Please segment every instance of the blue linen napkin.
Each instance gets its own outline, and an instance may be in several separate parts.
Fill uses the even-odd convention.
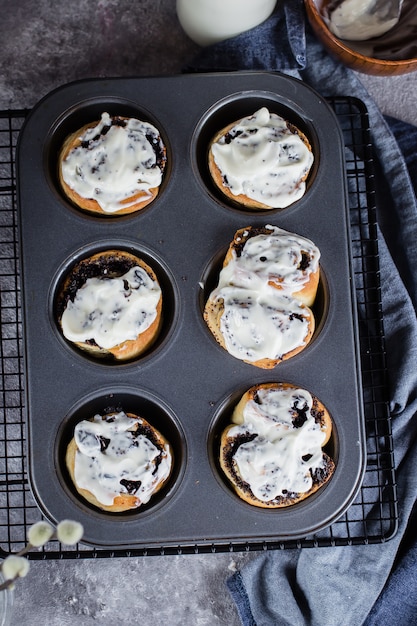
[[[228,587],[236,605],[243,626],[360,626],[409,625],[417,622],[417,545],[414,528],[416,515],[413,511],[417,493],[417,204],[417,127],[383,116],[355,73],[331,58],[312,33],[306,19],[302,0],[280,0],[273,15],[261,25],[236,37],[202,50],[184,71],[218,71],[249,70],[279,71],[300,78],[324,96],[356,96],[367,105],[378,171],[378,229],[382,298],[386,344],[399,505],[399,529],[394,538],[384,544],[275,551],[259,555],[227,581]]]

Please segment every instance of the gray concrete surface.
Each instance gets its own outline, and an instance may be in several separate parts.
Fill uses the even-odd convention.
[[[174,0],[39,0],[0,1],[1,16],[0,23],[0,109],[30,107],[41,97],[57,86],[72,80],[94,76],[161,75],[178,73],[185,62],[193,57],[198,48],[181,30],[176,18]],[[33,562],[29,576],[16,587],[13,625],[54,626],[102,624],[108,626],[139,624],[143,626],[237,626],[240,622],[224,583],[232,571],[254,556],[246,554],[174,556],[118,559],[47,561]],[[417,73],[403,77],[389,78],[361,77],[384,112],[417,124]]]

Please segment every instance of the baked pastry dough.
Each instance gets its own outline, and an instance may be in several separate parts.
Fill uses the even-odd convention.
[[[228,281],[235,283],[239,280],[239,284],[250,287],[255,278],[263,281],[267,280],[269,285],[298,300],[306,306],[313,306],[316,297],[320,275],[320,251],[312,241],[302,236],[271,225],[264,226],[250,226],[237,230],[225,256],[223,267],[228,266],[229,276],[233,275]],[[239,269],[239,279],[234,276],[237,272],[236,265]]]
[[[221,468],[238,496],[252,505],[263,508],[280,508],[290,506],[307,498],[327,483],[335,471],[335,462],[323,449],[330,439],[332,432],[332,420],[328,411],[319,399],[305,390],[286,383],[267,383],[254,386],[244,394],[234,410],[231,423],[224,430],[221,435],[219,458]]]
[[[268,225],[264,227],[246,227],[236,232],[225,257],[217,286],[209,295],[204,310],[204,318],[211,332],[219,344],[233,356],[255,366],[269,369],[301,352],[311,340],[315,329],[315,317],[311,308],[316,296],[320,274],[320,252],[312,242],[304,237],[288,232],[275,226]]]
[[[166,164],[166,148],[157,129],[150,123],[131,118],[116,116],[111,117],[108,113],[102,113],[101,120],[87,124],[66,138],[59,155],[58,166],[58,173],[60,184],[67,198],[80,208],[91,213],[111,216],[127,214],[140,210],[152,202],[159,192]]]
[[[100,252],[77,263],[67,275],[59,292],[56,305],[58,322],[64,336],[67,340],[94,357],[115,359],[119,361],[131,360],[141,355],[152,346],[159,334],[162,323],[162,292],[156,274],[144,260],[128,252],[121,250],[109,250]]]
[[[259,368],[272,369],[281,362],[290,358],[302,351],[312,338],[315,326],[313,312],[307,307],[280,297],[270,288],[266,298],[261,298],[257,292],[250,293],[246,290],[237,290],[233,288],[223,288],[221,297],[209,300],[205,306],[204,316],[208,326],[218,343],[234,357]]]
[[[102,415],[96,415],[90,420],[84,420],[76,425],[74,435],[67,448],[65,460],[70,477],[78,493],[88,502],[96,507],[106,511],[117,513],[135,509],[148,502],[166,483],[171,473],[173,461],[172,451],[170,445],[160,432],[144,419],[133,414],[121,411]]]
[[[215,135],[209,145],[208,158],[209,171],[216,187],[229,199],[247,208],[257,210],[279,208],[286,208],[304,195],[306,187],[305,183],[314,161],[311,145],[304,133],[286,120],[263,107],[253,114],[230,124]]]

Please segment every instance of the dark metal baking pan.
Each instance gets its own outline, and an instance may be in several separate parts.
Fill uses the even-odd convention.
[[[276,73],[240,73],[83,81],[64,86],[40,101],[26,120],[18,143],[18,169],[27,408],[29,472],[32,492],[43,514],[53,521],[66,517],[79,519],[85,527],[85,542],[100,547],[146,547],[279,541],[301,538],[331,525],[345,512],[360,488],[365,466],[365,444],[355,301],[353,289],[343,140],[337,119],[323,98],[299,81]],[[318,305],[319,329],[311,344],[302,353],[267,372],[234,359],[217,345],[202,320],[201,305],[223,254],[238,227],[270,223],[308,237],[320,248],[323,274]],[[218,472],[216,441],[237,397],[254,384],[274,381],[291,382],[317,395],[330,411],[335,427],[332,446],[336,461],[336,473],[323,489],[299,504],[280,510],[261,510],[237,499]],[[169,321],[161,341],[142,359],[118,366],[94,361],[65,343],[57,330],[53,307],[55,289],[64,270],[90,250],[118,247],[142,251],[159,269],[170,308]],[[63,198],[56,180],[57,151],[66,134],[104,113],[139,116],[157,125],[168,147],[168,168],[159,196],[149,207],[134,215],[107,219],[82,213]],[[63,452],[76,420],[113,403],[128,410],[135,408],[172,440],[176,462],[172,479],[155,501],[129,514],[110,515],[92,508],[75,494],[64,471]],[[203,154],[213,127],[222,126],[265,105],[300,127],[311,140],[316,159],[305,196],[287,209],[255,212],[242,211],[222,200],[210,186]]]

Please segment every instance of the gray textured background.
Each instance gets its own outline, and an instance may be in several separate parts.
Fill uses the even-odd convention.
[[[72,80],[98,76],[154,75],[174,74],[180,72],[184,62],[191,59],[199,49],[182,31],[175,14],[175,0],[36,0],[22,0],[12,3],[7,0],[0,0],[1,15],[0,24],[1,59],[0,80],[0,108],[29,107],[55,87]],[[404,76],[384,78],[360,75],[363,82],[380,106],[383,112],[417,124],[417,72]]]
[[[0,109],[31,107],[52,89],[68,81],[87,77],[174,74],[200,49],[181,32],[175,13],[175,0],[22,0],[10,1],[0,0],[0,36],[1,54],[0,77]],[[33,562],[28,578],[17,585],[13,624],[37,626],[91,625],[99,623],[108,626],[139,624],[143,626],[237,626],[239,620],[224,584],[233,569],[254,556],[246,554],[224,554],[97,560]],[[383,112],[417,124],[417,73],[405,76],[389,78],[361,77]]]

